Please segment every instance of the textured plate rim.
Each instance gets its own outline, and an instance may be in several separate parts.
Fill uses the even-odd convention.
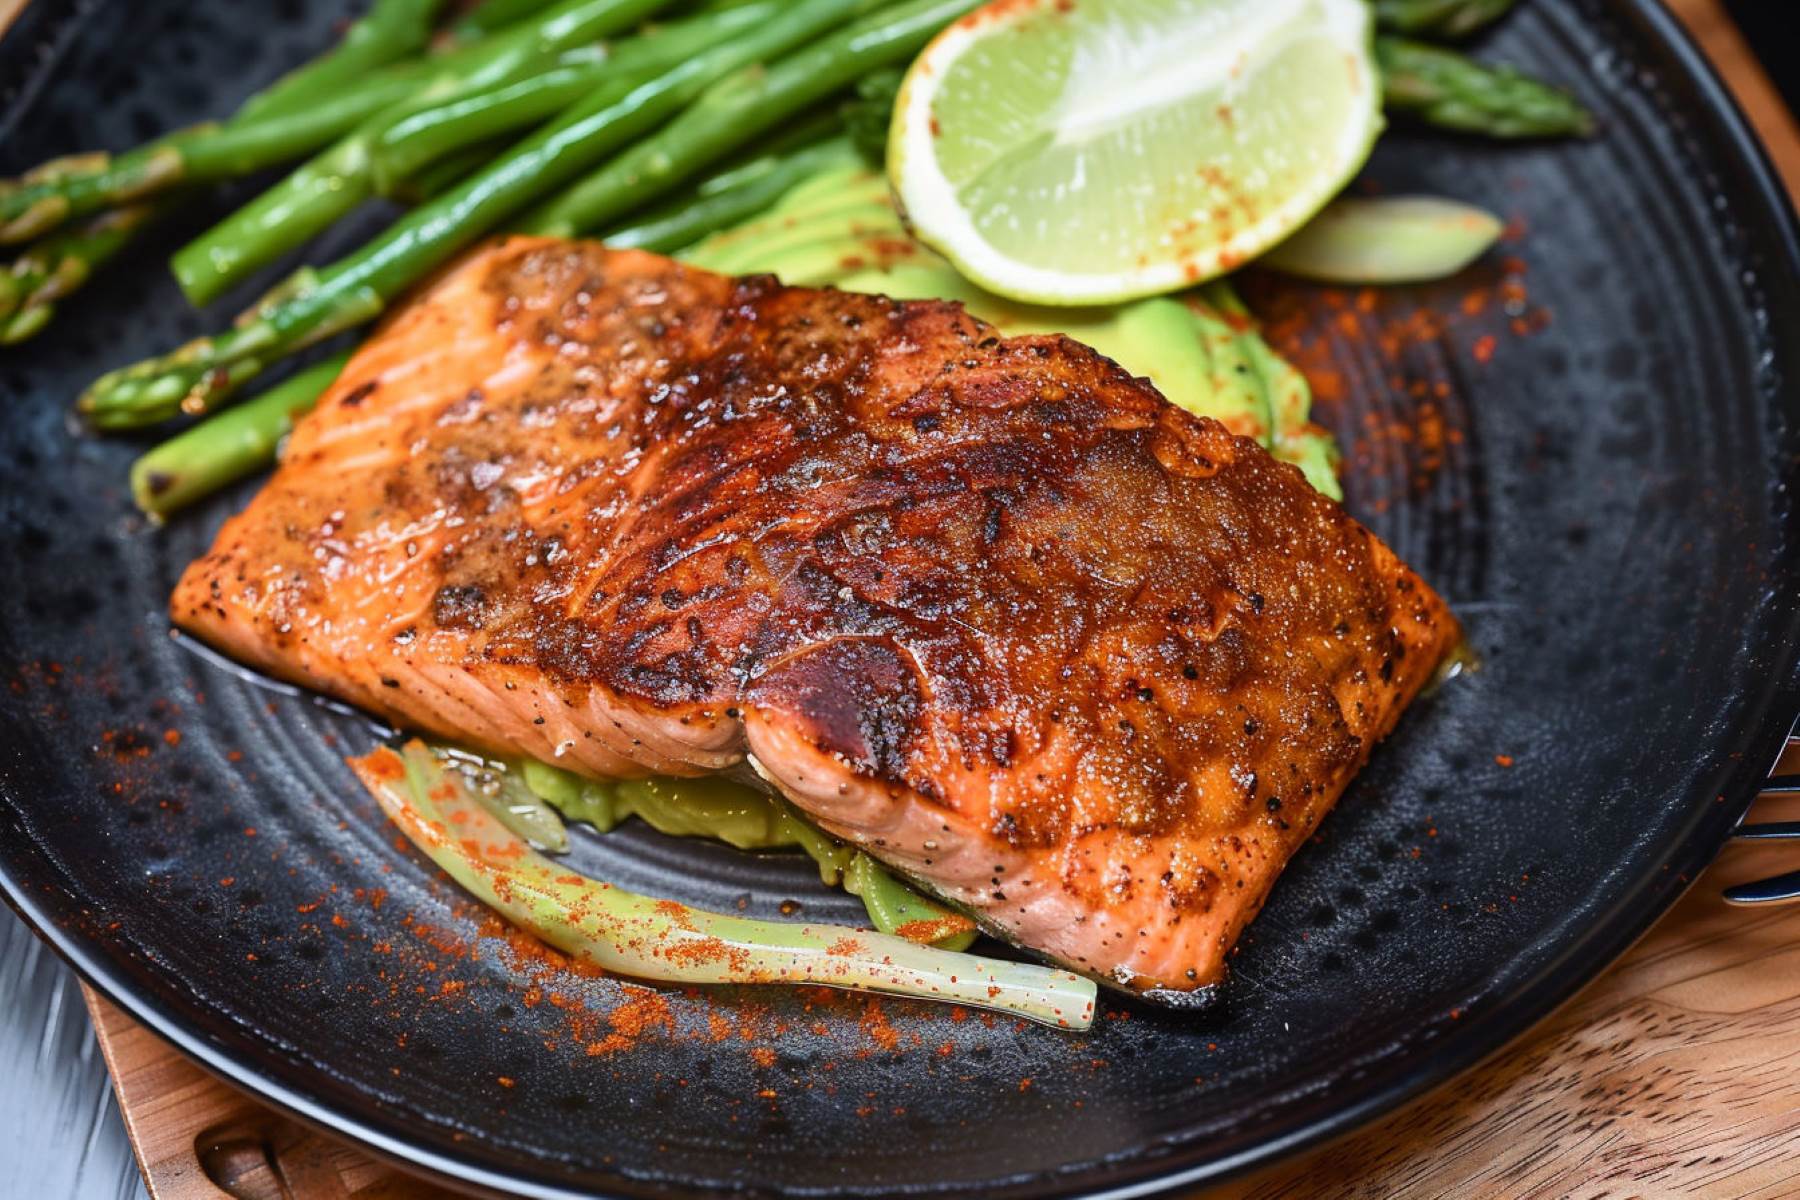
[[[1781,645],[1773,648],[1771,677],[1752,705],[1719,789],[1723,803],[1695,804],[1662,871],[1645,876],[1579,939],[1566,944],[1507,992],[1493,997],[1493,1008],[1428,1055],[1421,1054],[1391,1079],[1321,1117],[1305,1118],[1235,1154],[1211,1157],[1201,1145],[1184,1147],[1146,1164],[1140,1156],[990,1181],[994,1192],[1120,1200],[1219,1182],[1344,1136],[1452,1081],[1527,1032],[1592,982],[1644,935],[1690,886],[1717,854],[1749,807],[1800,713],[1800,616],[1792,613]],[[287,1086],[219,1048],[198,1025],[144,994],[94,946],[61,927],[0,861],[0,892],[15,911],[98,992],[221,1080],[321,1131],[353,1142],[398,1164],[464,1189],[564,1200],[598,1194],[504,1173],[469,1159],[440,1152]],[[1717,72],[1682,24],[1659,0],[1627,0],[1617,11],[1663,53],[1699,101],[1691,116],[1714,140],[1720,159],[1743,169],[1743,200],[1766,217],[1779,242],[1781,267],[1800,275],[1800,218],[1763,144]],[[93,7],[84,0],[36,0],[8,30],[8,41],[26,37],[49,48],[40,71],[68,47],[71,30]],[[608,1178],[609,1195],[623,1196],[680,1195],[677,1186],[614,1174]],[[29,87],[5,106],[14,113],[35,89]],[[1800,384],[1784,380],[1783,393],[1792,395]]]

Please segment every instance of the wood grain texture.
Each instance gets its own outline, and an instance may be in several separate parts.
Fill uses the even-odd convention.
[[[83,992],[147,1186],[154,1200],[430,1200],[452,1194],[412,1177],[349,1146],[323,1136],[277,1114],[214,1079],[85,985]]]
[[[1760,911],[1730,908],[1718,898],[1722,888],[1800,866],[1794,846],[1734,844],[1679,905],[1619,964],[1543,1026],[1478,1069],[1403,1111],[1338,1143],[1206,1194],[1206,1200],[1522,1200],[1634,1196],[1766,1200],[1800,1196],[1800,906]],[[274,1199],[430,1200],[448,1194],[270,1113],[210,1077],[91,993],[90,1008],[150,1190],[158,1200]],[[1794,193],[1800,196],[1800,129],[1716,0],[1669,0],[1726,76]],[[1763,802],[1752,819],[1800,819],[1800,797]],[[1800,772],[1800,752],[1790,752],[1781,769]],[[0,0],[2,26],[18,0]]]
[[[1733,1200],[1785,1200],[1800,1194],[1800,906],[1755,910],[1729,907],[1719,898],[1722,888],[1795,868],[1795,846],[1734,844],[1665,919],[1616,966],[1543,1026],[1474,1071],[1394,1116],[1324,1149],[1208,1194],[1208,1200],[1424,1200],[1441,1197],[1541,1200],[1635,1196]],[[1751,819],[1800,820],[1800,797],[1762,801]],[[1783,769],[1800,771],[1800,752],[1789,750]]]

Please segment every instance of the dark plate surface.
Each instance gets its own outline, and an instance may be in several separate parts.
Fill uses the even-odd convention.
[[[483,932],[479,913],[402,847],[338,760],[372,740],[364,720],[255,683],[169,639],[162,609],[170,584],[244,492],[158,531],[135,519],[123,486],[133,447],[70,435],[66,403],[92,374],[222,322],[251,289],[202,317],[185,311],[157,259],[219,208],[211,198],[77,299],[43,340],[0,357],[0,558],[12,578],[0,594],[0,873],[14,902],[90,979],[219,1072],[306,1116],[449,1175],[542,1194],[690,1191],[1132,1193],[1217,1176],[1352,1126],[1457,1072],[1520,1032],[1618,955],[1709,861],[1769,765],[1796,709],[1795,417],[1800,406],[1800,264],[1789,214],[1739,119],[1655,4],[1536,2],[1499,32],[1491,51],[1573,84],[1606,124],[1589,145],[1496,149],[1413,133],[1386,140],[1368,176],[1385,188],[1463,195],[1516,218],[1516,234],[1490,264],[1451,285],[1376,299],[1261,283],[1256,301],[1321,385],[1320,417],[1346,441],[1351,506],[1448,595],[1484,664],[1417,705],[1291,869],[1244,944],[1219,1011],[1195,1021],[1109,1003],[1091,1035],[1068,1036],[917,1006],[770,990],[692,994],[566,974]],[[0,173],[89,145],[119,146],[219,111],[322,41],[340,5],[199,3],[34,3],[0,48]],[[682,845],[630,828],[581,840],[576,865],[630,886],[711,906],[855,917],[797,861]]]

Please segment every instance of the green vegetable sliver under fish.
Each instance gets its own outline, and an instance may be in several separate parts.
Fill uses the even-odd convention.
[[[1009,1013],[1057,1027],[1080,1030],[1092,1024],[1096,994],[1095,983],[1066,971],[975,957],[847,927],[753,920],[656,900],[570,873],[544,857],[492,813],[490,806],[423,744],[414,740],[400,753],[385,747],[350,763],[381,806],[418,848],[466,890],[554,947],[621,974],[676,983],[776,983],[822,985],[957,1003]]]
[[[745,850],[798,847],[818,863],[822,883],[838,885],[853,853],[793,815],[784,803],[749,788],[723,779],[653,779],[624,781],[593,781],[532,759],[519,766],[523,785],[570,820],[585,821],[605,833],[629,817],[636,816],[660,832],[673,836],[705,836]]]
[[[780,798],[722,778],[602,781],[589,779],[535,760],[495,763],[457,752],[465,783],[486,800],[490,813],[535,849],[559,852],[568,848],[562,819],[586,822],[605,833],[634,816],[667,836],[712,838],[742,850],[800,849],[816,862],[823,884],[842,887],[861,898],[876,930],[950,950],[965,950],[977,937],[973,921],[924,897],[866,855],[820,832]]]

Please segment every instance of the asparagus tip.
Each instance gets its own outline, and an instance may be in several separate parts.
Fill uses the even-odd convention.
[[[30,202],[3,224],[0,224],[0,243],[12,244],[29,241],[57,227],[65,221],[70,209],[69,201],[61,195],[46,195]]]
[[[38,303],[29,306],[13,314],[0,324],[0,344],[9,345],[20,343],[36,335],[48,325],[54,314],[54,304]]]

